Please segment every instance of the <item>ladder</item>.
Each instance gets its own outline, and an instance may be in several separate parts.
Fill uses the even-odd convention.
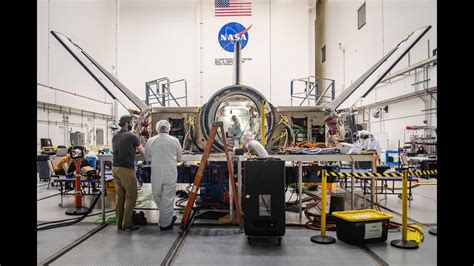
[[[243,226],[241,211],[241,208],[238,202],[238,198],[235,184],[234,179],[233,169],[230,158],[228,152],[227,143],[223,126],[223,122],[221,121],[219,122],[213,122],[212,126],[211,131],[207,140],[206,146],[202,155],[199,167],[194,180],[193,186],[190,193],[180,226],[179,233],[183,234],[187,229],[190,216],[197,194],[201,184],[201,179],[204,172],[206,168],[208,160],[217,131],[218,128],[220,128],[224,146],[224,151],[226,158],[229,175],[229,182],[231,187],[233,198],[234,204],[236,208],[238,222],[239,222],[240,229],[242,232]]]

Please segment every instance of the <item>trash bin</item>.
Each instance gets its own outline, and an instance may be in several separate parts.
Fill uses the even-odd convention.
[[[49,165],[50,156],[48,155],[40,154],[38,155],[37,156],[37,167],[40,180],[45,179],[49,179],[51,175],[51,171]]]

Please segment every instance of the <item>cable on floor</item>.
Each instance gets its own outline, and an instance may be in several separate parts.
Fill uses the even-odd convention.
[[[314,207],[319,209],[321,211],[318,205],[320,202],[320,200],[317,200],[314,202],[306,205],[306,208],[304,209],[304,213],[308,220],[305,224],[305,227],[314,230],[321,230],[321,215],[310,212],[309,210]],[[326,218],[326,230],[329,231],[335,231],[336,229],[336,223],[333,216],[331,215],[327,215]]]
[[[70,221],[61,221],[63,220],[50,222],[46,223],[52,225],[40,226],[42,225],[37,225],[37,231],[50,229],[62,227],[72,225],[77,223],[81,221],[87,217],[90,214],[97,203],[102,193],[101,191],[94,200],[93,202],[87,211],[81,216]]]

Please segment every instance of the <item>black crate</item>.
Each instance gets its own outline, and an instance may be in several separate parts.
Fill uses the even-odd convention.
[[[243,170],[243,185],[245,198],[243,202],[244,224],[244,231],[247,236],[266,236],[279,237],[285,234],[286,221],[285,212],[285,162],[279,159],[267,158],[261,159],[249,160],[242,162]]]
[[[385,242],[387,240],[388,228],[389,219],[384,220],[380,220],[357,222],[350,222],[336,217],[336,224],[337,238],[349,244],[353,245],[357,245],[369,243]],[[366,231],[367,232],[367,239],[366,236]]]

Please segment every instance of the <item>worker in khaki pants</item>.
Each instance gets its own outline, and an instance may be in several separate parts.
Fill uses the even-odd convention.
[[[132,220],[133,210],[135,206],[137,197],[137,180],[134,168],[134,159],[137,149],[140,154],[144,155],[144,147],[140,144],[139,139],[135,134],[131,132],[132,126],[132,117],[128,115],[120,117],[119,124],[121,130],[114,135],[112,140],[113,148],[113,163],[112,172],[115,184],[116,198],[116,206],[117,228],[123,230],[135,230],[140,227],[133,225]]]

